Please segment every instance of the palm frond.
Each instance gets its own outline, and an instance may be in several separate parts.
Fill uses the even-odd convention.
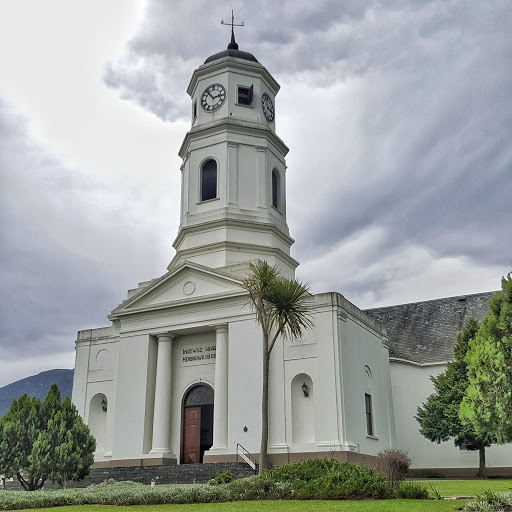
[[[313,326],[312,315],[311,317],[312,297],[309,291],[309,286],[296,279],[292,280],[280,279],[275,282],[266,299],[269,307],[271,327],[275,327],[285,337],[292,339],[301,338],[305,330]]]
[[[290,280],[284,278],[276,265],[270,265],[265,261],[258,264],[250,264],[250,269],[248,275],[242,282],[242,287],[250,293],[248,302],[256,314],[256,319],[266,333],[270,336],[270,331],[274,330],[275,336],[269,348],[270,353],[279,334],[291,339],[301,338],[305,330],[313,326],[311,311],[312,299],[308,285],[296,279]]]

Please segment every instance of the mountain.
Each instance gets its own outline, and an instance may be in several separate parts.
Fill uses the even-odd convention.
[[[43,400],[48,392],[52,384],[56,383],[61,393],[63,399],[67,396],[71,397],[73,380],[73,369],[54,369],[37,374],[17,381],[0,388],[0,416],[2,416],[10,407],[14,399],[17,399],[25,393],[31,397],[35,396]]]

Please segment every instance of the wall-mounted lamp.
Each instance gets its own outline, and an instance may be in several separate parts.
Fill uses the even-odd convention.
[[[301,386],[304,396],[307,397],[309,396],[308,387],[305,382],[304,382],[302,386]]]
[[[107,403],[104,398],[101,402],[101,406],[103,411],[106,412],[107,412]]]

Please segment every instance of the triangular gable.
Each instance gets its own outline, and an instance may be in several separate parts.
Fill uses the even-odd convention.
[[[178,305],[180,301],[187,302],[195,302],[203,299],[243,293],[243,289],[240,286],[241,280],[199,265],[186,262],[153,282],[141,290],[114,310],[112,314],[142,309],[149,309],[153,306],[168,304]]]

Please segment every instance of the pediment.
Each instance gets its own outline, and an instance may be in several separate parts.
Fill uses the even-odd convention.
[[[225,296],[242,294],[243,290],[240,286],[241,281],[237,278],[194,264],[187,263],[169,272],[142,289],[114,310],[111,314],[126,313],[136,310],[145,310],[164,305],[179,305],[183,303],[199,302],[208,299]]]

